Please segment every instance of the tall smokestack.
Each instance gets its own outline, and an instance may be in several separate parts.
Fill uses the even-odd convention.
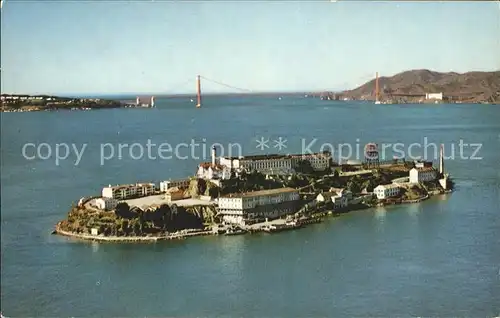
[[[376,101],[379,101],[379,81],[378,72],[376,72],[376,78],[375,89],[375,93]]]
[[[439,167],[439,171],[441,175],[444,174],[444,148],[443,144],[441,144],[440,151],[440,156]]]
[[[197,103],[196,107],[199,108],[201,107],[201,82],[200,75],[198,75],[197,78]]]
[[[212,162],[212,166],[215,166],[216,162],[216,150],[215,146],[212,146],[211,156]]]

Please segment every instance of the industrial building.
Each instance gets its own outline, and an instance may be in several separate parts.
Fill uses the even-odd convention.
[[[297,204],[300,197],[298,190],[291,188],[280,188],[278,189],[264,190],[252,192],[233,194],[218,198],[218,207],[219,213],[225,223],[244,225],[250,222],[260,220],[277,218],[284,215],[296,212],[297,208]]]
[[[283,155],[275,154],[238,157],[221,157],[219,160],[220,165],[227,167],[231,169],[249,171],[256,171],[268,174],[288,174],[293,173],[302,160],[309,162],[312,168],[317,171],[323,171],[329,168],[332,157],[330,152],[321,152],[321,153],[289,155]]]
[[[431,181],[436,179],[437,177],[437,171],[432,167],[415,167],[417,168],[412,168],[409,173],[409,182],[412,183],[417,183]]]
[[[155,193],[155,183],[139,183],[133,184],[120,185],[104,187],[102,190],[102,198],[110,198],[118,200],[122,200],[135,197],[139,197],[151,195]]]

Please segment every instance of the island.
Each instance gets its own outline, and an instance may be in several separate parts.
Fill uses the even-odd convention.
[[[445,172],[442,148],[438,168],[434,168],[432,161],[408,161],[401,159],[386,161],[373,160],[335,163],[330,152],[290,155],[275,154],[238,157],[216,157],[216,149],[212,148],[212,161],[199,164],[194,176],[183,179],[160,181],[159,185],[152,182],[105,186],[99,195],[83,197],[70,208],[67,218],[57,223],[53,233],[87,240],[125,242],[150,242],[204,235],[232,235],[263,232],[271,233],[297,229],[312,223],[317,223],[329,216],[338,216],[350,211],[385,205],[418,203],[434,195],[452,192],[454,185],[452,178]]]

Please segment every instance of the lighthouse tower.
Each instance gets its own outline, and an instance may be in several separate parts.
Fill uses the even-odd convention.
[[[444,148],[443,144],[441,144],[440,151],[439,168],[439,172],[440,176],[439,183],[444,190],[448,190],[448,176],[444,171]]]
[[[155,97],[153,96],[151,96],[151,100],[150,103],[151,107],[155,107]]]
[[[440,151],[439,167],[439,171],[440,175],[444,175],[444,150],[443,144],[441,144]]]
[[[216,150],[215,146],[212,146],[211,153],[211,160],[212,166],[215,166],[216,162]]]

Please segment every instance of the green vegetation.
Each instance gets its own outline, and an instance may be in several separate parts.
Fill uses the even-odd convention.
[[[124,106],[120,102],[112,100],[96,99],[86,99],[70,98],[47,96],[43,96],[43,99],[8,100],[1,103],[1,111],[9,111],[22,110],[26,111],[68,109],[66,110],[75,109],[81,109],[88,108],[95,109],[118,108]]]
[[[287,187],[299,189],[302,196],[302,207],[295,215],[313,216],[319,216],[334,209],[332,201],[322,202],[314,202],[318,193],[328,191],[332,188],[343,188],[351,191],[354,197],[366,192],[372,192],[377,185],[384,184],[391,184],[393,179],[407,177],[412,164],[406,164],[396,165],[389,168],[378,168],[369,173],[345,176],[339,173],[340,167],[332,173],[310,171],[310,165],[301,164],[301,172],[290,175],[265,175],[258,172],[242,173],[238,176],[234,175],[228,180],[221,180],[220,188],[216,183],[202,179],[192,178],[189,186],[183,194],[190,197],[209,196],[213,198],[233,193],[240,193]],[[62,230],[75,233],[90,234],[92,229],[97,229],[99,233],[109,236],[155,236],[186,229],[200,229],[219,222],[216,211],[214,206],[202,206],[180,207],[174,204],[157,206],[144,211],[136,207],[131,208],[125,203],[119,203],[113,212],[107,212],[96,209],[72,206],[67,219],[58,223],[58,227]],[[433,192],[443,192],[438,180],[414,185],[402,189],[398,196],[384,200],[380,203],[400,203],[404,201],[420,199]],[[360,209],[377,205],[379,201],[375,196],[366,196],[362,202],[349,205],[348,210]],[[335,214],[347,211],[346,207],[344,210],[336,210]],[[449,188],[453,188],[453,181],[449,180]]]
[[[192,207],[186,208],[174,205],[170,206],[166,204],[151,210],[143,211],[137,208],[131,208],[125,203],[119,203],[114,211],[110,212],[86,209],[81,207],[72,207],[68,214],[68,218],[60,222],[59,226],[62,230],[77,233],[90,234],[92,228],[98,229],[99,232],[107,236],[136,236],[159,235],[186,229],[202,229],[206,223],[211,223],[215,221],[215,211],[213,207],[207,206]]]

